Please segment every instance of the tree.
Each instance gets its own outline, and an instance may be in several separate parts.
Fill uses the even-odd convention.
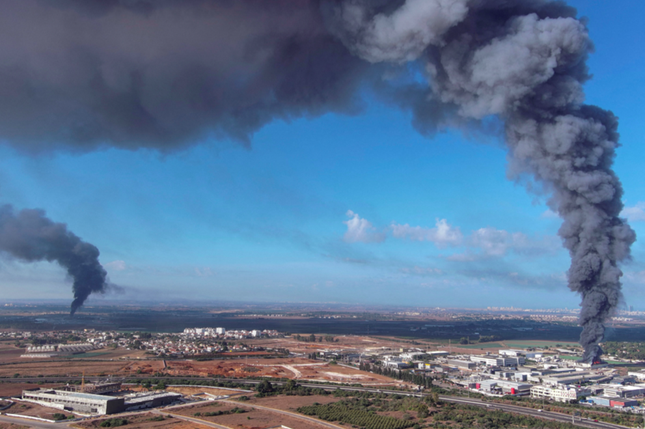
[[[274,390],[272,385],[268,380],[264,380],[260,382],[256,388],[258,392],[258,393],[263,394],[272,393]]]

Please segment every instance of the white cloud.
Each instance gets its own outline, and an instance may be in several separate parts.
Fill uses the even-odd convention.
[[[447,223],[446,219],[437,219],[435,228],[425,228],[418,226],[412,227],[408,224],[403,225],[397,224],[391,224],[392,235],[396,238],[404,239],[407,238],[414,241],[428,241],[432,242],[439,247],[454,246],[460,245],[463,239],[463,235],[458,227],[453,227]]]
[[[542,213],[540,217],[546,219],[555,219],[559,218],[559,215],[555,212],[550,209],[548,209]]]
[[[633,271],[629,272],[625,272],[624,275],[625,282],[633,283],[638,284],[645,284],[645,271]]]
[[[635,205],[631,207],[625,207],[621,213],[621,215],[627,219],[632,222],[645,221],[645,202],[640,202]]]
[[[500,230],[490,227],[485,227],[473,232],[470,238],[470,246],[480,249],[485,255],[492,256],[502,256],[511,251],[522,254],[540,254],[553,252],[561,248],[557,238],[555,237],[544,237],[537,240],[519,232],[511,233],[504,230]]]
[[[443,271],[437,268],[429,267],[424,267],[415,266],[411,267],[405,267],[400,269],[401,273],[410,274],[422,276],[437,275],[442,275]]]
[[[477,229],[471,236],[471,245],[480,249],[486,254],[492,256],[504,256],[510,248],[518,248],[525,247],[530,244],[527,236],[521,233],[510,233],[504,230],[500,230],[490,227]]]
[[[114,271],[123,271],[127,269],[127,267],[126,263],[122,260],[117,260],[110,262],[103,265],[108,269]]]
[[[344,240],[350,243],[361,242],[365,243],[376,242],[383,242],[385,239],[385,233],[377,231],[370,222],[364,218],[360,218],[358,214],[353,212],[352,210],[348,210],[346,214],[350,219],[344,222],[347,226],[347,230],[344,235]]]
[[[195,267],[194,270],[196,276],[201,277],[210,277],[214,275],[214,274],[210,267],[202,267],[204,268]]]

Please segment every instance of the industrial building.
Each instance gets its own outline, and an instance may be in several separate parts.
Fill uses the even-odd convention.
[[[69,385],[60,390],[75,392],[97,394],[101,395],[109,393],[119,392],[122,388],[122,382],[105,382],[103,383],[84,383],[81,385]]]
[[[24,390],[22,396],[23,400],[58,409],[70,411],[82,414],[97,415],[102,415],[162,406],[178,401],[182,395],[177,393],[163,392],[147,392],[134,394],[123,397],[111,396],[51,389],[39,389],[37,390]],[[110,386],[114,387],[118,383],[103,384],[105,390]]]
[[[516,366],[521,365],[525,363],[525,358],[521,356],[512,357],[508,356],[485,355],[483,356],[471,356],[471,360],[474,362],[483,364],[489,366]]]
[[[639,402],[635,400],[624,399],[619,397],[597,396],[589,397],[587,400],[595,405],[610,407],[615,407],[619,408],[626,407],[638,406]]]
[[[466,369],[473,369],[477,366],[474,362],[454,359],[450,359],[449,361],[448,359],[448,365]]]
[[[141,393],[127,396],[125,399],[125,411],[132,411],[140,409],[151,408],[167,405],[177,401],[182,395],[177,393],[163,392],[156,393],[154,392]]]
[[[20,356],[24,358],[47,358],[83,353],[97,349],[93,344],[84,343],[82,344],[63,344],[53,345],[31,346],[26,349],[26,354]]]
[[[121,412],[125,410],[125,403],[124,398],[120,398],[86,393],[70,392],[61,390],[45,389],[37,390],[24,390],[22,396],[22,400],[33,402],[62,410],[67,410],[84,414],[102,415]]]
[[[587,371],[577,371],[572,373],[556,374],[550,374],[542,378],[542,382],[547,385],[554,386],[561,385],[580,384],[586,382],[598,382],[611,379],[612,378],[600,373],[594,373]]]
[[[559,386],[552,388],[539,385],[535,385],[530,388],[531,397],[541,399],[541,398],[550,399],[559,402],[567,402],[576,401],[583,397],[588,396],[592,394],[591,390],[582,388]]]
[[[634,397],[641,396],[645,394],[645,385],[643,384],[636,385],[630,386],[624,386],[616,384],[602,384],[596,387],[603,388],[603,396],[613,397],[628,398]]]
[[[511,381],[501,380],[484,380],[479,383],[476,383],[476,389],[495,394],[503,395],[530,396],[532,384],[519,383]]]

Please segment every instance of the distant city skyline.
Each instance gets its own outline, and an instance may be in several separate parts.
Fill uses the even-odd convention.
[[[545,205],[546,196],[538,196],[506,178],[507,152],[499,135],[450,131],[426,137],[414,130],[410,113],[382,103],[375,94],[366,93],[361,112],[272,121],[254,134],[248,147],[226,140],[209,138],[199,144],[165,154],[146,149],[101,148],[88,153],[58,150],[34,155],[22,152],[8,144],[0,146],[0,202],[23,208],[43,208],[52,220],[64,223],[82,239],[97,246],[112,285],[105,295],[91,295],[87,305],[121,301],[189,299],[194,301],[331,302],[434,307],[499,307],[576,308],[580,300],[565,284],[570,258],[557,235],[562,220]],[[645,10],[642,2],[626,1],[619,7],[602,2],[568,1],[589,19],[590,34],[596,48],[588,62],[593,78],[585,85],[586,102],[611,110],[620,118],[621,144],[614,166],[625,189],[623,214],[639,237],[645,233],[645,184],[642,172],[645,149],[643,134],[645,89],[642,84],[645,58],[637,48],[645,45],[640,19]],[[60,266],[46,262],[27,264],[6,258],[0,261],[0,289],[3,299],[71,299],[69,281]],[[625,306],[642,309],[638,303],[645,297],[645,248],[640,240],[632,246],[633,261],[623,266]]]

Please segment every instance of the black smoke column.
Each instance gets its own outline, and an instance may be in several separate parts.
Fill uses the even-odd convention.
[[[371,87],[385,100],[412,112],[414,126],[427,135],[448,127],[479,127],[493,117],[504,125],[509,154],[509,176],[551,195],[548,205],[564,219],[559,233],[572,258],[568,286],[582,297],[580,322],[586,361],[598,361],[605,323],[622,301],[619,262],[628,259],[635,234],[620,216],[623,190],[612,166],[618,144],[617,122],[612,113],[584,103],[584,84],[589,78],[586,61],[593,48],[584,19],[562,1],[540,0],[211,0],[24,0],[0,2],[0,140],[26,153],[42,153],[65,147],[83,153],[106,145],[133,150],[149,148],[167,153],[212,138],[228,138],[249,144],[255,132],[272,121],[314,117],[330,112],[352,114],[360,108],[363,90]],[[103,289],[104,270],[75,273],[76,265],[55,257],[75,277],[76,308],[90,292]],[[85,244],[96,269],[96,248]]]
[[[45,261],[56,262],[65,269],[73,281],[74,300],[71,305],[72,316],[92,292],[104,292],[107,273],[98,261],[99,251],[94,245],[85,242],[68,230],[66,225],[62,223],[56,223],[46,217],[44,210],[32,209],[25,209],[15,213],[11,205],[0,206],[0,251],[5,252],[18,259],[27,262]]]
[[[479,120],[495,115],[504,121],[509,155],[509,176],[551,194],[548,205],[564,219],[559,234],[571,256],[571,266],[568,273],[568,287],[582,296],[580,323],[583,328],[580,341],[585,350],[583,361],[591,363],[600,361],[606,320],[614,314],[622,301],[619,263],[629,258],[631,245],[635,240],[635,233],[621,217],[623,188],[612,167],[618,142],[617,121],[612,113],[584,103],[583,83],[589,79],[586,63],[587,56],[593,49],[584,20],[577,20],[575,10],[560,2],[541,0],[405,0],[394,12],[384,13],[369,0],[335,1],[328,11],[331,27],[351,51],[370,62],[405,62],[418,59],[423,61],[432,93],[425,104],[446,113],[452,105],[460,119]],[[422,112],[415,111],[416,120],[423,118]]]

